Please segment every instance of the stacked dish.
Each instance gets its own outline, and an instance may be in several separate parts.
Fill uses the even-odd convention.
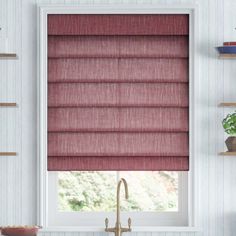
[[[236,54],[236,42],[225,42],[224,41],[223,46],[216,47],[216,48],[220,54]]]

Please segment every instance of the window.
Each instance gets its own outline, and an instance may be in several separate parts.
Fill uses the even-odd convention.
[[[107,32],[101,35],[101,27],[94,27],[98,32],[90,32],[85,28],[80,31],[84,24],[75,24],[77,32],[73,35],[72,27],[65,27],[67,32],[62,31],[61,23],[69,24],[75,15],[61,9],[58,15],[54,9],[41,11],[42,24],[40,60],[40,131],[39,150],[40,174],[39,179],[40,196],[39,203],[40,211],[39,224],[46,226],[95,227],[100,229],[104,227],[104,219],[108,217],[112,226],[115,222],[116,188],[118,179],[124,177],[128,183],[130,197],[127,203],[122,197],[122,222],[124,226],[130,216],[133,226],[189,226],[190,195],[189,160],[191,152],[189,145],[193,143],[189,135],[190,130],[189,121],[189,94],[193,89],[189,86],[192,60],[189,56],[189,42],[188,17],[193,10],[183,10],[183,15],[178,8],[176,15],[165,10],[160,13],[159,21],[163,23],[162,18],[176,23],[175,16],[183,21],[174,28],[174,36],[166,33],[172,27],[156,27],[155,35],[149,34],[153,28],[148,27],[139,34],[134,31],[128,36],[121,33],[117,37],[113,27],[107,27],[112,33]],[[165,54],[163,47],[154,43],[156,39],[165,44],[170,50]],[[78,12],[84,12],[85,22],[91,14],[80,8]],[[73,50],[69,45],[76,45],[76,41],[84,47],[82,51],[79,46]],[[146,19],[153,21],[157,13],[152,12]],[[61,14],[67,18],[65,22],[56,18]],[[94,23],[99,25],[100,20],[97,13]],[[46,26],[50,15],[53,23]],[[104,12],[99,14],[106,17],[110,10]],[[120,50],[122,45],[126,45],[127,50]],[[127,28],[122,25],[121,29],[127,32]],[[92,96],[99,91],[100,97]],[[116,11],[116,17],[123,13]],[[98,67],[105,70],[95,71]],[[125,16],[123,22],[129,22]],[[140,24],[146,21],[138,20]],[[144,42],[144,47],[138,46]],[[91,117],[96,117],[95,123]]]
[[[127,180],[129,191],[129,200],[125,201],[123,185],[121,191],[122,201],[121,205],[123,221],[125,223],[127,217],[131,216],[133,226],[143,226],[147,225],[152,226],[182,226],[187,225],[188,221],[187,217],[188,207],[187,173],[184,172],[158,171],[77,171],[62,171],[58,172],[49,172],[49,189],[48,193],[49,203],[49,226],[86,226],[103,227],[105,217],[109,216],[110,221],[115,223],[116,199],[116,194],[117,180],[122,177]],[[84,220],[90,218],[89,222]]]
[[[114,212],[116,209],[116,181],[123,177],[129,184],[129,199],[123,202],[122,207],[121,205],[123,211],[131,211],[170,212],[174,212],[178,211],[178,172],[157,171],[153,172],[151,171],[145,172],[141,171],[137,172],[127,171],[129,172],[98,171],[82,172],[76,171],[78,172],[57,172],[58,181],[57,185],[58,191],[57,195],[58,201],[58,210],[62,212],[71,212],[75,211],[80,212],[90,212],[97,211]]]

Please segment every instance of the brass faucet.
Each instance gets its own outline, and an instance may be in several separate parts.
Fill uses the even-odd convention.
[[[116,235],[114,236],[122,236],[120,235],[124,232],[131,232],[131,220],[129,217],[128,222],[128,228],[122,228],[120,220],[120,188],[122,183],[124,184],[125,190],[125,198],[128,199],[128,186],[126,180],[123,178],[122,177],[118,183],[117,188],[117,213],[116,211],[117,216],[116,223],[114,228],[108,228],[108,224],[109,222],[107,217],[105,220],[105,224],[106,226],[105,231],[108,232],[112,232]]]

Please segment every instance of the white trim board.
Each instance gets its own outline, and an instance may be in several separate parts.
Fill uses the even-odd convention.
[[[195,158],[197,154],[199,139],[196,132],[193,131],[200,129],[200,125],[196,122],[199,115],[197,111],[199,91],[200,90],[197,70],[198,56],[196,48],[197,36],[198,36],[197,17],[197,9],[196,5],[188,4],[168,5],[146,5],[136,6],[127,4],[125,5],[82,5],[78,6],[52,5],[39,5],[38,8],[38,137],[38,180],[37,223],[45,227],[47,226],[47,214],[47,181],[48,177],[47,172],[47,93],[47,15],[50,14],[189,14],[190,18],[190,32],[189,37],[190,41],[189,48],[190,53],[189,57],[190,65],[189,71],[190,93],[190,140],[190,163],[188,195],[189,207],[189,227],[179,227],[186,231],[185,228],[194,229],[198,224],[198,193],[198,184],[196,176],[197,170],[197,166]],[[147,231],[147,227],[144,227],[143,231]],[[166,232],[168,227],[164,227]],[[154,231],[153,227],[149,227]]]
[[[132,227],[132,232],[198,232],[202,231],[202,229],[198,227],[156,227],[152,227],[146,226],[148,227]],[[48,227],[46,228],[40,229],[39,232],[82,232],[104,232],[104,228],[100,227]]]

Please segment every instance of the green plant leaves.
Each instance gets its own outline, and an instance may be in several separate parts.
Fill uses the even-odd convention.
[[[236,135],[236,112],[235,112],[231,114],[229,114],[223,119],[222,124],[223,127],[226,133],[230,135]]]

